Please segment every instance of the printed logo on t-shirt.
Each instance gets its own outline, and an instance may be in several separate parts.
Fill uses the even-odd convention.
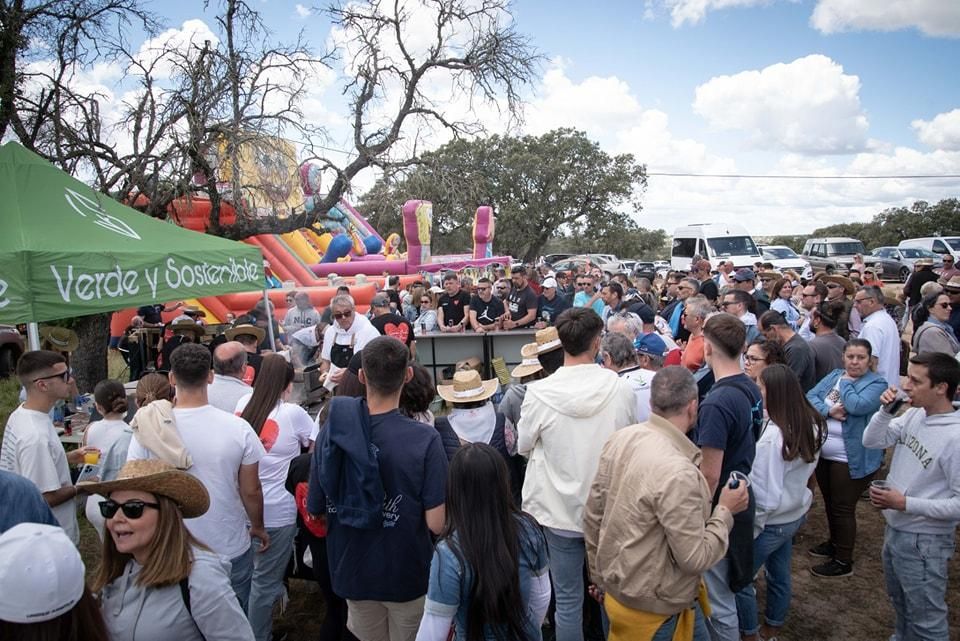
[[[279,426],[273,419],[267,418],[262,426],[259,437],[266,451],[269,453],[276,442],[279,435]]]
[[[254,381],[256,372],[252,366],[248,364],[245,367],[243,376],[241,380],[248,385],[252,385]]]
[[[391,528],[396,526],[400,518],[399,507],[403,497],[401,493],[392,498],[384,501],[383,510],[382,514],[383,518],[382,527],[387,528]]]
[[[409,329],[407,325],[402,322],[398,325],[389,322],[384,325],[384,331],[387,336],[393,337],[406,344],[409,338]]]

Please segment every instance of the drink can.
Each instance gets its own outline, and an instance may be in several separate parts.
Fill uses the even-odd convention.
[[[68,417],[63,420],[64,434],[68,436],[72,435],[73,432],[72,427],[72,419]]]

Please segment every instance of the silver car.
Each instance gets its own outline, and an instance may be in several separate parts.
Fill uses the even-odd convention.
[[[905,282],[914,269],[914,261],[920,258],[933,258],[935,268],[942,267],[942,257],[938,254],[922,248],[885,246],[876,248],[870,254],[877,259],[874,266],[878,272],[877,276],[883,280],[893,280]]]

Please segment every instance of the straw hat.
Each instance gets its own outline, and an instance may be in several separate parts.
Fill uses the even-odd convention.
[[[437,390],[438,394],[446,401],[456,404],[486,400],[495,394],[499,383],[497,379],[483,381],[479,373],[472,369],[455,372],[452,385],[438,385]]]
[[[954,276],[944,284],[944,288],[950,290],[960,290],[960,276]]]
[[[897,292],[893,288],[887,287],[882,287],[881,291],[884,297],[884,305],[889,306],[897,306],[902,304],[900,300],[897,297]]]
[[[535,373],[543,369],[538,359],[538,344],[534,342],[522,346],[521,351],[521,363],[512,370],[511,377],[515,379],[520,379]]]
[[[56,326],[46,326],[40,329],[40,336],[41,342],[46,342],[54,349],[58,351],[70,353],[76,350],[79,344],[79,338],[75,331],[64,327]]]
[[[766,280],[778,280],[782,278],[782,276],[780,273],[771,271],[762,271],[757,275],[761,281]]]
[[[182,313],[191,316],[195,316],[206,317],[206,313],[198,307],[194,305],[188,305],[181,308]]]
[[[856,285],[848,277],[837,275],[825,275],[821,280],[825,283],[832,283],[837,284],[843,287],[847,296],[855,295],[856,289]]]
[[[182,320],[171,324],[170,327],[171,331],[175,334],[185,332],[192,332],[198,340],[200,338],[205,335],[205,328],[191,320]]]
[[[536,332],[535,337],[538,354],[546,353],[562,347],[558,333],[555,327],[547,327]]]
[[[916,259],[913,263],[915,267],[918,266],[933,266],[934,262],[933,258],[927,257],[923,257]]]
[[[258,343],[262,343],[265,337],[265,333],[263,329],[257,326],[247,323],[245,324],[241,324],[230,328],[225,331],[225,335],[228,341],[232,341],[236,339],[237,336],[246,335],[255,337]]]
[[[210,502],[209,494],[201,481],[189,473],[182,471],[159,459],[128,460],[120,470],[116,479],[112,481],[93,483],[84,482],[78,483],[78,487],[91,494],[107,495],[113,491],[130,490],[141,491],[167,497],[177,503],[184,518],[195,518],[207,512]]]

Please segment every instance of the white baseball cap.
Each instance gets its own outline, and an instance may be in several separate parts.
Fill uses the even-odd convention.
[[[542,283],[542,288],[557,288],[557,283],[554,277],[546,277]]]
[[[0,620],[16,623],[26,624],[51,620],[72,609],[84,594],[85,569],[79,552],[62,528],[44,524],[20,523],[0,535],[0,595]]]

